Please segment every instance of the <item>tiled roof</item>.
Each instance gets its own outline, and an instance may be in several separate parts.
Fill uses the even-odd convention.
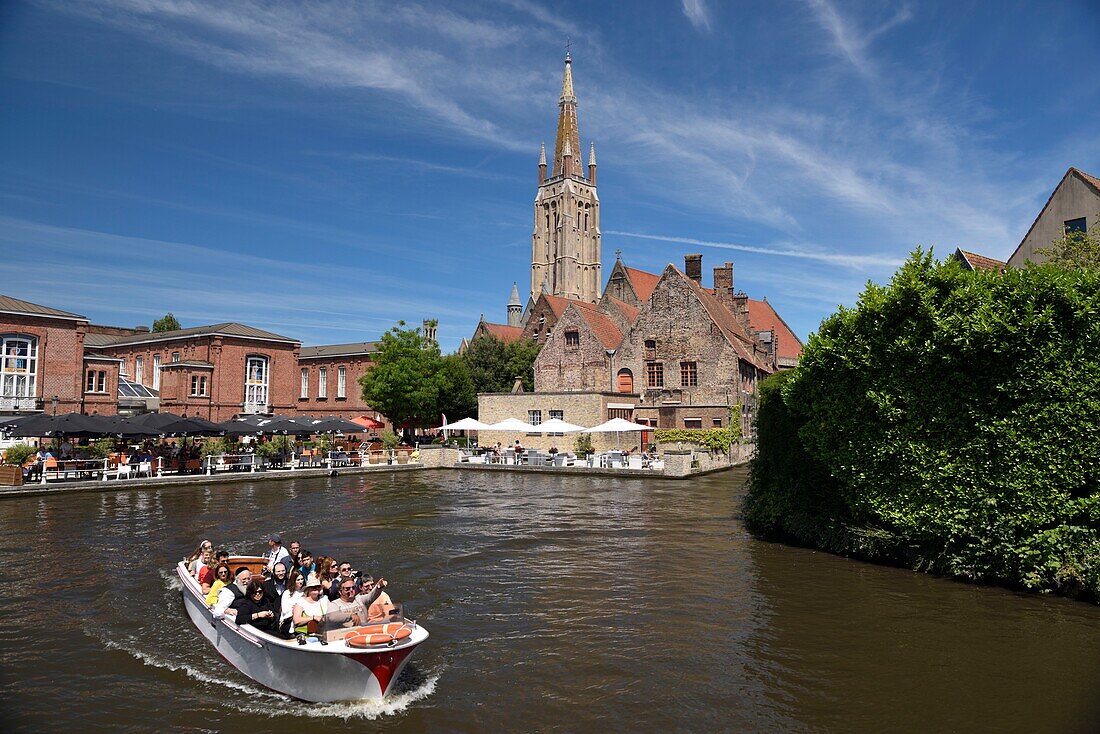
[[[624,266],[624,269],[638,298],[643,302],[647,301],[653,290],[660,279],[659,275],[636,269]]]
[[[115,335],[98,333],[86,333],[84,343],[86,347],[98,347],[108,345],[114,342],[114,340],[121,338],[119,335]]]
[[[547,294],[543,293],[541,297],[545,298],[557,318],[561,317],[567,307],[572,304],[576,305],[580,308],[595,312],[597,308],[596,304],[585,301]]]
[[[25,301],[8,296],[0,295],[0,312],[75,320],[87,320],[85,316],[59,310]]]
[[[303,359],[370,354],[378,352],[378,342],[358,342],[354,343],[326,345],[304,347],[300,349],[299,359]]]
[[[297,344],[298,340],[235,322],[227,322],[218,324],[161,332],[144,333],[125,336],[112,336],[110,341],[101,343],[97,346],[118,346],[154,342],[167,341],[202,336],[220,335]]]
[[[579,307],[578,312],[606,349],[617,349],[622,339],[622,333],[617,326],[609,317],[594,310]]]
[[[622,314],[627,324],[632,324],[636,319],[639,312],[638,308],[624,302],[611,296],[608,296],[609,303],[618,309]]]
[[[1071,167],[1071,171],[1075,173],[1086,182],[1090,184],[1100,194],[1100,179],[1082,171],[1074,167]]]
[[[480,323],[490,335],[498,339],[507,344],[517,341],[522,337],[523,331],[522,327],[515,327],[503,324],[498,324],[482,321]]]
[[[958,249],[956,254],[973,270],[989,270],[998,272],[1002,271],[1007,267],[1007,263],[991,258],[974,253]]]
[[[778,340],[777,356],[781,359],[799,360],[802,349],[802,343],[769,303],[765,300],[759,301],[748,298],[748,317],[751,325],[757,332],[773,330]]]

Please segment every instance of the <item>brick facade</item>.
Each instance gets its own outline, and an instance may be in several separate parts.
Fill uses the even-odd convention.
[[[329,355],[310,357],[303,354],[298,357],[298,378],[295,396],[297,400],[296,413],[317,417],[334,415],[349,420],[365,415],[386,424],[381,430],[393,428],[387,419],[364,402],[359,379],[371,369],[374,363],[370,354],[358,353],[357,354]],[[340,396],[339,385],[341,367],[344,371],[344,395]],[[324,371],[326,387],[324,398],[320,389],[322,370]],[[305,370],[307,384],[304,398],[302,384],[302,370]]]
[[[608,317],[570,304],[552,330],[534,363],[535,392],[560,392],[611,389],[611,358],[607,352],[615,350],[621,337],[620,331]]]
[[[0,413],[20,413],[40,411],[63,413],[81,411],[84,403],[84,379],[83,344],[87,323],[85,319],[61,318],[26,314],[0,313],[0,334],[4,335],[33,337],[36,341],[33,397],[29,399],[16,399],[11,396],[2,396],[3,401],[0,405]],[[56,407],[52,402],[57,397]]]

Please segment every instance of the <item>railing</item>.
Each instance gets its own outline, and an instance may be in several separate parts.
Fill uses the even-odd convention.
[[[29,411],[40,410],[43,405],[43,401],[35,397],[5,395],[0,397],[0,410],[11,411]]]
[[[211,475],[217,470],[248,470],[251,474],[256,471],[261,459],[257,454],[227,454],[209,455],[204,458],[203,470],[207,475]]]
[[[67,479],[71,475],[77,479],[86,478],[92,475],[98,475],[102,481],[107,481],[113,474],[115,478],[143,475],[148,478],[163,475],[163,459],[159,457],[133,464],[125,463],[113,463],[115,459],[109,457],[102,459],[48,459],[35,465],[41,475],[40,483],[44,485],[52,472],[54,480]]]

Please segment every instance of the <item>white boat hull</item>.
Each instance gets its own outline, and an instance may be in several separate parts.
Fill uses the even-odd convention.
[[[427,630],[417,625],[409,637],[392,646],[361,649],[347,647],[342,641],[323,646],[314,638],[305,646],[268,635],[247,625],[239,627],[229,619],[215,619],[196,582],[181,563],[177,566],[185,609],[192,622],[226,660],[248,677],[266,687],[295,698],[312,702],[325,702],[381,699],[387,695],[417,646],[428,637]]]

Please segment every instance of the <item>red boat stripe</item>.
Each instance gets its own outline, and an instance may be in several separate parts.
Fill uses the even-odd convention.
[[[399,668],[401,664],[414,650],[415,646],[398,649],[367,653],[348,654],[346,656],[355,660],[369,669],[378,680],[382,694],[385,696],[395,670]]]

